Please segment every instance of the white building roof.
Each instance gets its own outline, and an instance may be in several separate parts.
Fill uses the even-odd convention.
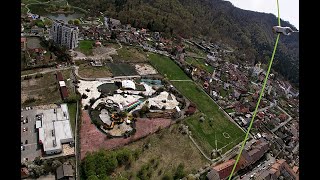
[[[56,109],[56,113],[54,113],[54,109],[44,110],[42,110],[43,115],[42,122],[42,126],[39,130],[39,138],[42,142],[44,151],[49,151],[62,150],[62,143],[66,143],[74,141],[73,140],[72,131],[70,126],[69,115],[68,109],[66,104],[61,104],[61,107]],[[55,141],[55,146],[54,144]]]
[[[127,89],[131,89],[135,90],[136,89],[135,84],[133,81],[129,80],[123,80],[122,83],[122,87]]]
[[[37,120],[36,123],[36,127],[37,129],[42,127],[42,122],[39,120]]]
[[[63,81],[59,81],[60,88],[61,87],[66,86],[65,82]]]
[[[179,107],[177,106],[175,107],[177,112],[180,112],[181,111]]]
[[[112,122],[110,119],[110,117],[108,111],[106,109],[102,109],[99,115],[100,119],[106,124],[110,126]]]

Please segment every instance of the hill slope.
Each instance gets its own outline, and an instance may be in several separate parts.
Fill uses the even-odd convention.
[[[275,40],[276,35],[272,33],[272,27],[277,24],[277,19],[275,15],[244,10],[235,7],[229,2],[218,0],[123,0],[91,0],[89,4],[87,0],[69,0],[69,4],[75,4],[80,7],[91,10],[93,15],[105,11],[107,15],[120,20],[124,23],[129,23],[136,27],[146,27],[151,30],[162,32],[165,36],[178,35],[184,37],[197,37],[202,36],[213,42],[218,41],[224,42],[236,48],[239,55],[245,53],[244,59],[252,63],[259,61],[266,63],[270,58]],[[296,33],[288,37],[281,37],[275,58],[274,67],[275,70],[298,86],[299,74],[299,34]],[[294,27],[287,22],[281,21],[282,26]]]

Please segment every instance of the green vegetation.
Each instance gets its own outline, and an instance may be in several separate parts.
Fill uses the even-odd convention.
[[[73,132],[75,132],[75,128],[76,114],[76,105],[77,107],[76,103],[68,103],[67,105],[68,107],[70,122],[71,127]]]
[[[86,156],[81,165],[81,177],[84,179],[108,179],[112,177],[107,178],[114,172],[116,168],[126,165],[130,165],[135,159],[135,155],[136,153],[137,152],[126,149],[120,149],[122,150],[113,151],[109,151],[101,150],[97,152],[89,153]]]
[[[49,6],[48,5],[42,4],[32,4],[28,6],[28,7],[32,13],[37,14],[41,16],[45,15],[46,13],[47,15],[47,11],[44,9]]]
[[[44,28],[45,26],[43,21],[41,20],[36,20],[35,23],[36,26]]]
[[[217,104],[201,89],[193,82],[187,81],[172,81],[171,83],[175,86],[180,93],[196,104],[197,108],[205,115],[205,122],[201,123],[199,120],[199,115],[195,115],[190,117],[185,120],[192,130],[195,137],[205,149],[208,154],[215,146],[215,140],[218,140],[217,148],[221,148],[227,146],[223,149],[223,153],[240,142],[242,137],[244,134],[239,128],[227,119],[227,118],[219,108]],[[166,72],[168,79],[189,79],[181,69],[172,61],[168,58],[163,56],[151,54],[149,55],[152,66],[153,65],[156,67],[158,71],[165,75]],[[228,139],[222,136],[224,132],[228,133],[231,137]],[[210,118],[212,121],[210,122]]]
[[[79,19],[74,19],[73,23],[76,25],[80,25],[80,23],[81,23]]]
[[[230,113],[232,113],[236,111],[233,109],[226,109],[225,112]]]
[[[201,57],[206,58],[207,54],[207,53],[203,51],[204,50],[198,48],[197,46],[186,43],[184,43],[187,54],[189,54]]]
[[[200,1],[194,0],[183,1],[179,0],[155,0],[151,1],[131,0],[112,1],[110,0],[97,0],[91,3],[86,0],[68,0],[70,4],[86,9],[90,9],[92,15],[100,16],[99,12],[103,12],[106,16],[118,19],[125,24],[130,24],[135,27],[142,28],[146,27],[151,30],[161,32],[162,36],[168,37],[175,36],[181,36],[185,38],[194,37],[213,42],[220,42],[225,43],[234,48],[239,56],[239,61],[247,61],[251,63],[262,60],[266,64],[269,60],[266,56],[271,56],[275,40],[275,36],[270,28],[277,23],[276,15],[243,10],[235,7],[229,2],[218,0],[204,0]],[[281,74],[295,83],[299,83],[299,35],[295,34],[289,38],[283,38],[280,42],[275,58],[275,64],[274,68]],[[292,27],[288,22],[282,20],[281,25]]]
[[[121,176],[130,179],[137,179],[138,175],[141,177],[151,177],[147,179],[160,180],[165,177],[168,179],[173,180],[175,175],[178,177],[184,174],[186,175],[194,172],[194,169],[198,169],[208,162],[201,154],[191,141],[188,136],[184,135],[179,132],[179,124],[174,124],[167,129],[163,129],[158,132],[140,140],[129,144],[125,148],[132,150],[140,155],[128,166],[118,168],[115,170],[115,174],[121,174]]]
[[[217,104],[202,90],[198,86],[192,82],[172,82],[173,85],[185,96],[190,100],[195,103],[197,107],[205,116],[205,122],[199,122],[200,115],[198,114],[190,117],[186,119],[186,122],[190,127],[193,131],[193,135],[201,142],[202,146],[206,149],[208,154],[215,146],[215,140],[219,141],[217,142],[217,148],[221,148],[226,145],[230,143],[230,145],[223,149],[223,153],[240,142],[242,137],[244,134],[240,129],[227,118],[219,108]],[[224,131],[230,135],[229,139],[223,137]]]
[[[191,57],[187,57],[186,60],[187,63],[197,67],[197,68],[202,69],[209,73],[212,73],[214,69],[212,66],[208,65],[206,65],[206,63],[204,59],[198,59]]]
[[[123,46],[123,48],[117,50],[118,55],[112,55],[113,59],[114,60],[120,62],[145,62],[147,59],[144,52],[140,49],[135,48],[127,46]]]
[[[149,58],[150,62],[159,72],[165,76],[170,80],[190,80],[190,78],[181,70],[179,66],[175,64],[172,60],[167,57],[163,56],[157,54],[149,53]]]
[[[93,55],[92,49],[93,47],[94,41],[90,40],[82,40],[80,41],[79,42],[79,47],[76,49],[80,50],[80,52],[84,53],[86,55]]]
[[[100,67],[95,67],[89,64],[80,64],[79,67],[79,72],[78,72],[81,77],[88,78],[100,78],[111,77],[112,75],[111,69],[108,66],[104,65]]]
[[[128,76],[137,75],[138,73],[136,72],[135,67],[129,64],[125,63],[107,63],[107,66],[111,69],[113,76]]]

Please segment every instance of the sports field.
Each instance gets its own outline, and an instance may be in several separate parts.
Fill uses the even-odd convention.
[[[244,132],[228,119],[225,114],[221,111],[216,103],[198,86],[194,82],[190,81],[170,81],[176,88],[179,92],[191,101],[196,104],[197,108],[202,112],[187,118],[185,121],[191,130],[193,136],[206,153],[210,153],[214,149],[221,149],[223,153],[230,149],[235,145],[239,143],[243,140],[244,136]],[[166,57],[158,55],[153,54],[149,56],[151,64],[162,74],[166,73],[169,80],[190,80],[185,74],[173,61]],[[203,114],[205,120],[202,123],[199,119],[201,114]]]

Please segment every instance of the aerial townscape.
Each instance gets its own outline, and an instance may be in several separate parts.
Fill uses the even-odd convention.
[[[267,72],[267,63],[264,59],[252,61],[231,41],[209,39],[204,36],[185,36],[170,27],[168,31],[159,31],[154,23],[143,24],[138,18],[131,21],[131,16],[126,22],[121,16],[126,8],[131,13],[129,1],[115,1],[115,5],[108,1],[109,12],[100,11],[97,4],[95,10],[82,6],[82,0],[22,0],[21,7],[21,178],[26,179],[137,180],[199,180],[224,180],[228,179],[235,165],[233,179],[281,180],[299,180],[299,86],[286,76],[272,68],[247,140],[238,162],[236,159],[252,118]],[[88,7],[94,6],[88,1]],[[145,13],[146,18],[153,17]],[[143,8],[151,8],[145,4]],[[273,39],[277,35],[271,34]]]

